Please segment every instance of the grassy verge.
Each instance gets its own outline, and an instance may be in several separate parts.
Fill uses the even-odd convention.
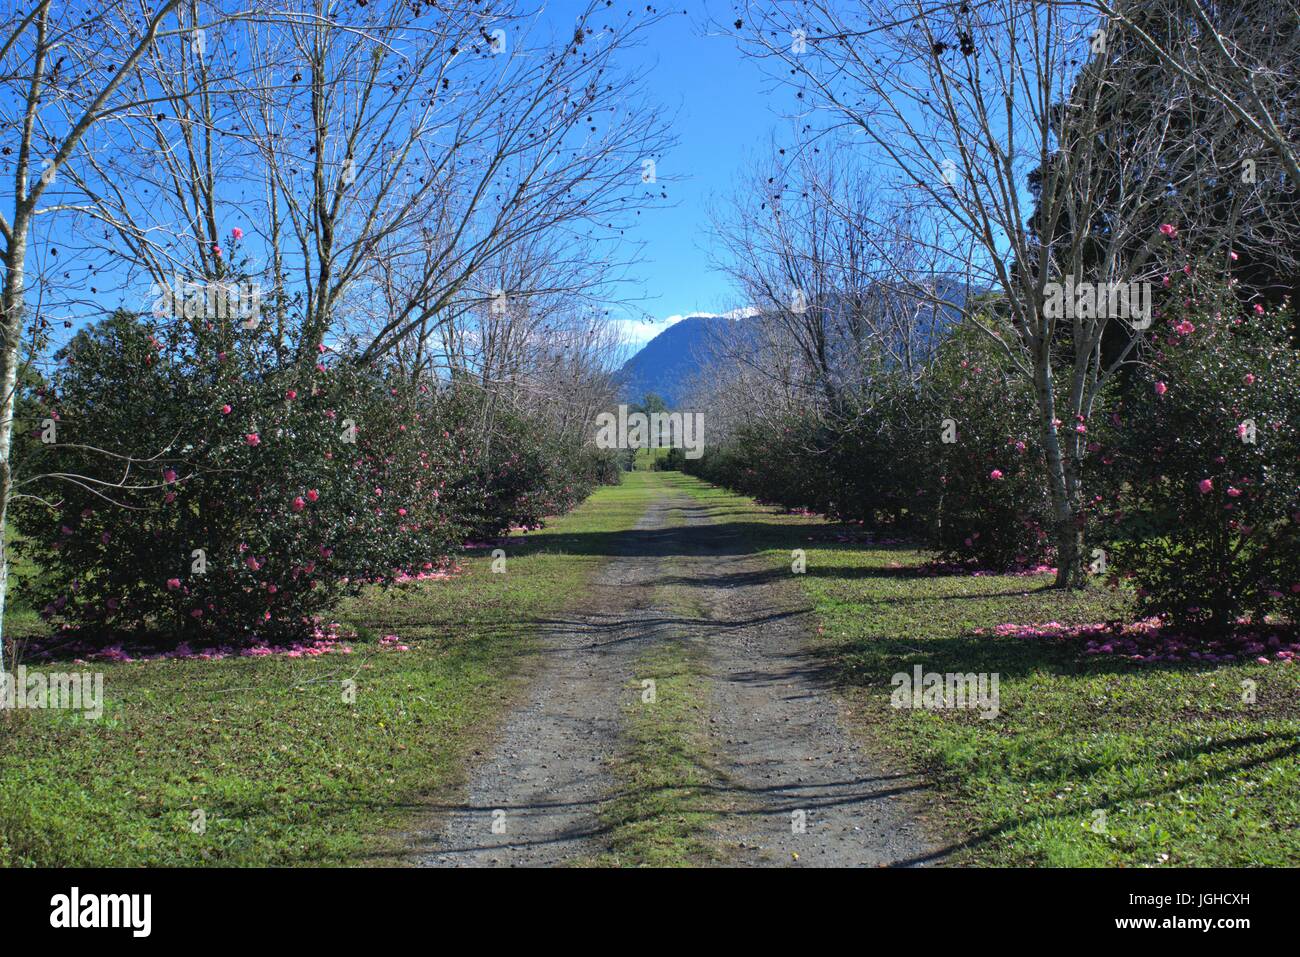
[[[703,651],[686,640],[676,637],[658,643],[638,658],[636,675],[626,711],[620,753],[613,766],[618,791],[601,816],[610,830],[610,851],[595,862],[603,866],[679,867],[718,864],[717,843],[709,838],[718,814],[716,780],[707,734],[709,684],[705,673]],[[687,589],[666,586],[657,590],[656,603],[685,619],[702,617]],[[683,516],[670,512],[669,525],[681,525]],[[655,473],[660,482],[672,482],[666,473]]]
[[[381,650],[377,643],[357,643],[351,656],[98,664],[92,669],[60,665],[59,670],[103,672],[106,710],[99,721],[55,711],[0,713],[0,865],[329,865],[401,859],[404,832],[422,815],[426,797],[458,781],[466,756],[513,698],[524,655],[532,645],[530,621],[554,612],[579,595],[608,552],[603,544],[637,522],[652,495],[651,475],[628,474],[620,487],[606,489],[547,529],[507,543],[506,574],[492,574],[487,553],[470,553],[461,577],[365,595],[340,609],[340,619],[372,636],[398,633],[412,651]],[[345,701],[346,681],[355,681],[355,704]]]
[[[784,515],[686,476],[670,480],[715,510],[720,522],[738,523],[756,546],[788,569],[793,548],[807,550],[807,574],[800,579],[821,621],[815,645],[850,700],[855,719],[882,756],[931,774],[956,832],[966,835],[957,859],[968,863],[1053,866],[1292,865],[1300,864],[1300,668],[1273,663],[1146,665],[1083,653],[1072,643],[975,635],[1000,623],[1086,623],[1124,616],[1124,599],[1105,589],[1063,594],[1046,588],[1048,577],[918,575],[927,555],[914,549],[843,542],[848,531],[815,519]],[[891,677],[918,664],[926,671],[999,674],[1000,714],[990,721],[969,710],[907,710],[890,707]]]
[[[716,863],[716,852],[709,838],[717,810],[710,803],[716,777],[710,767],[704,725],[707,720],[707,682],[701,673],[696,653],[680,641],[663,642],[639,659],[635,693],[626,711],[622,748],[613,768],[619,789],[601,817],[610,829],[610,851],[594,862],[602,866],[678,867]],[[653,681],[653,701],[645,700],[650,691],[643,682]]]

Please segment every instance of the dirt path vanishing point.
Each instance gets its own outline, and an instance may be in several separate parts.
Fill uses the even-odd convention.
[[[450,809],[441,832],[421,841],[420,863],[429,866],[555,866],[598,855],[608,847],[600,811],[619,786],[610,769],[618,749],[625,705],[636,692],[637,660],[659,641],[684,640],[701,653],[709,683],[709,737],[720,778],[717,791],[718,825],[710,836],[725,863],[743,866],[868,866],[933,863],[941,858],[940,842],[915,815],[906,794],[924,786],[914,777],[881,774],[851,741],[834,698],[803,651],[811,620],[793,576],[750,551],[739,529],[716,521],[708,508],[686,494],[664,488],[632,531],[623,534],[579,613],[545,622],[540,659],[522,705],[507,718],[493,746],[472,773],[464,803]]]

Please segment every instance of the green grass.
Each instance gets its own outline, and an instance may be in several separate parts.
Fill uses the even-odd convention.
[[[429,799],[460,780],[466,757],[512,701],[533,639],[529,621],[552,613],[581,595],[590,576],[606,560],[600,544],[638,521],[652,495],[653,475],[628,474],[622,486],[603,490],[551,527],[507,543],[506,573],[492,574],[487,553],[470,553],[461,577],[365,595],[340,609],[339,619],[373,636],[397,633],[413,647],[410,652],[380,650],[374,642],[357,644],[353,655],[315,658],[99,664],[83,670],[103,671],[107,712],[98,722],[55,712],[0,712],[0,864],[56,866],[215,865],[329,865],[400,860],[405,833],[419,826]],[[356,680],[356,705],[344,703],[344,680]],[[193,833],[194,811],[206,814],[205,833]]]
[[[616,795],[601,815],[611,834],[609,852],[592,862],[603,866],[676,867],[716,864],[721,860],[711,832],[718,817],[717,797],[719,780],[708,741],[709,689],[702,649],[675,636],[652,647],[638,658],[614,773],[617,780]],[[656,590],[657,604],[686,619],[702,618],[704,613],[686,588],[667,585]],[[645,680],[653,681],[654,701],[646,701]],[[669,515],[669,525],[683,524],[680,511]]]
[[[639,659],[637,673],[641,676],[632,686],[620,751],[614,767],[618,791],[601,816],[610,831],[610,851],[593,862],[603,866],[664,867],[692,866],[717,862],[716,849],[709,836],[718,811],[709,801],[717,778],[710,766],[705,730],[707,719],[707,679],[703,676],[696,652],[677,640],[660,644]],[[654,680],[654,703],[643,700],[645,679]]]
[[[656,448],[639,448],[635,450],[634,467],[636,471],[653,471],[654,463],[667,457],[670,449],[666,447],[658,447]]]
[[[808,568],[800,581],[821,623],[813,646],[847,695],[860,728],[885,761],[931,774],[954,832],[964,837],[956,860],[968,863],[1047,866],[1300,865],[1300,673],[1287,665],[1146,665],[1086,655],[1069,643],[977,636],[973,630],[1007,622],[1087,623],[1125,616],[1125,599],[1103,588],[1070,594],[1047,589],[1048,577],[917,576],[914,570],[929,556],[912,548],[846,544],[835,539],[846,530],[812,519],[785,515],[682,475],[675,484],[718,512],[721,521],[739,523],[757,546],[788,570],[793,548],[806,549]],[[894,709],[890,706],[891,676],[919,664],[927,671],[1000,674],[1000,716],[987,722],[971,711]],[[1255,685],[1255,704],[1242,702],[1245,681]]]

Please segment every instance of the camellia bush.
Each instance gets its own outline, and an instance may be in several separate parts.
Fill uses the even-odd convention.
[[[25,553],[40,569],[26,597],[50,619],[87,635],[154,634],[171,642],[300,636],[312,629],[312,618],[346,591],[435,568],[465,539],[466,523],[443,499],[468,471],[450,432],[433,419],[437,405],[412,388],[341,361],[329,362],[322,346],[317,364],[281,363],[267,331],[199,320],[162,325],[121,312],[74,337],[37,402],[54,434],[24,466],[26,474],[45,473],[14,506]]]
[[[1296,622],[1300,605],[1300,360],[1290,337],[1292,318],[1288,310],[1268,312],[1260,305],[1244,308],[1229,291],[1218,289],[1199,296],[1191,278],[1181,276],[1173,285],[1170,304],[1152,338],[1153,353],[1124,400],[1114,453],[1122,478],[1109,514],[1112,562],[1119,572],[1134,581],[1142,609],[1188,629],[1219,633],[1244,616],[1258,621],[1273,612]]]
[[[962,331],[946,344],[942,355],[923,383],[923,392],[912,418],[924,424],[922,449],[930,461],[917,467],[911,485],[933,500],[929,542],[948,560],[999,570],[1038,563],[1049,556],[1050,503],[1046,491],[1043,452],[1036,436],[1034,399],[1024,380],[1000,363],[987,344],[972,332]]]
[[[618,484],[622,477],[616,450],[601,450],[575,436],[563,436],[541,418],[527,415],[481,391],[465,388],[445,391],[439,400],[439,416],[456,440],[464,469],[448,493],[472,540],[488,539],[514,528],[536,528],[546,516],[565,513],[587,498],[599,484]]]

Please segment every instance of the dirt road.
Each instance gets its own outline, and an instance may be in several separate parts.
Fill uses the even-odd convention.
[[[450,810],[440,833],[425,837],[420,863],[431,866],[553,866],[593,859],[607,849],[609,830],[601,811],[623,785],[613,772],[629,697],[637,694],[638,660],[659,641],[684,641],[695,651],[707,680],[708,740],[717,780],[711,791],[716,823],[707,834],[719,861],[740,866],[869,866],[934,863],[941,845],[915,813],[921,781],[880,773],[849,735],[838,703],[804,649],[812,622],[792,573],[753,553],[742,532],[687,494],[665,487],[634,528],[619,536],[580,613],[545,622],[541,648],[525,702],[509,717],[472,775],[464,801]]]

